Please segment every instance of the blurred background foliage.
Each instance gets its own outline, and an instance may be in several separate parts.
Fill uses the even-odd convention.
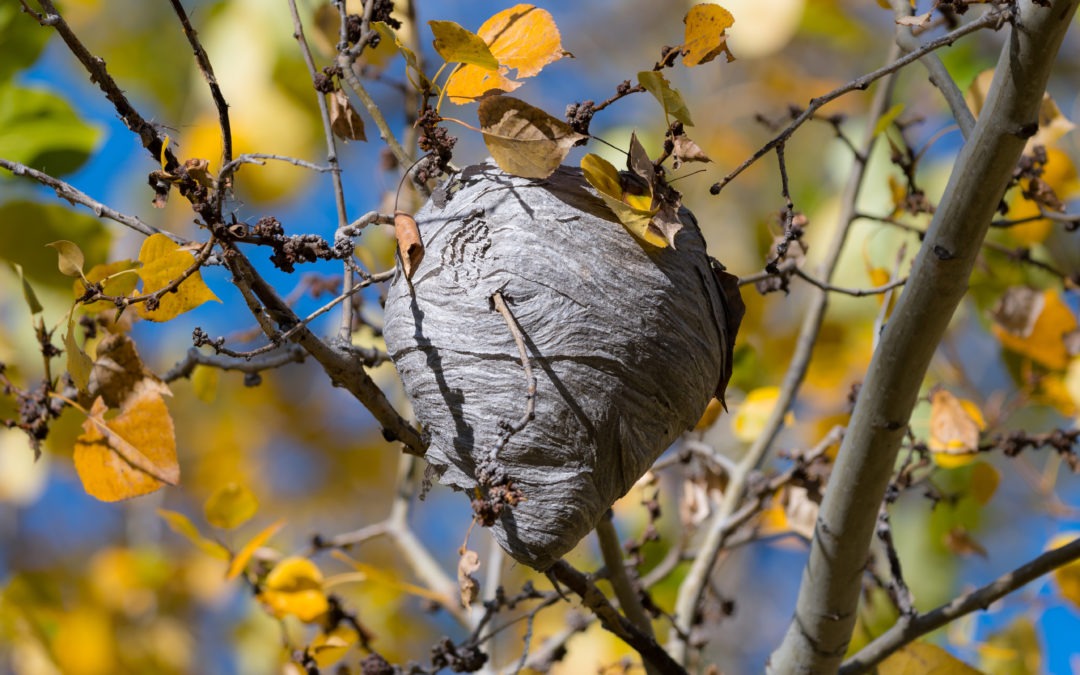
[[[314,535],[330,536],[385,519],[394,495],[399,459],[366,412],[310,363],[265,373],[259,383],[238,373],[200,373],[171,387],[183,486],[108,505],[86,496],[72,468],[72,448],[82,420],[70,409],[55,427],[38,462],[19,431],[0,431],[0,672],[25,673],[287,673],[293,652],[312,640],[311,628],[291,617],[279,623],[260,607],[246,584],[225,579],[228,562],[178,536],[157,513],[159,508],[186,514],[203,534],[236,551],[276,520],[286,523],[266,544],[281,556],[304,549]],[[772,136],[768,123],[787,120],[789,105],[799,105],[883,64],[893,28],[892,12],[861,0],[726,0],[737,21],[729,39],[736,62],[668,71],[697,123],[688,132],[714,162],[675,183],[702,225],[712,253],[738,275],[759,273],[780,230],[780,174],[769,156],[714,198],[707,188]],[[1051,452],[1010,459],[995,454],[931,475],[929,488],[903,494],[893,516],[898,547],[919,608],[929,608],[1036,555],[1056,534],[1080,528],[1080,483]],[[58,175],[104,203],[186,237],[199,237],[188,206],[180,198],[154,210],[144,176],[155,167],[55,36],[7,1],[0,5],[0,156]],[[1043,220],[992,232],[989,248],[926,380],[974,403],[989,430],[1071,427],[1080,406],[1080,368],[1071,351],[1052,359],[1043,344],[1003,344],[990,312],[1008,287],[1047,289],[1064,312],[1047,331],[1069,332],[1079,306],[1075,284],[1007,254],[1021,245],[1070,279],[1080,271],[1079,241],[1060,224]],[[326,156],[317,107],[284,1],[224,0],[186,3],[230,105],[237,152],[275,153],[319,161]],[[165,2],[69,0],[60,6],[76,33],[99,55],[142,113],[164,129],[180,158],[206,158],[217,171],[221,149],[216,114],[177,21]],[[665,45],[679,44],[687,2],[546,2],[573,57],[551,65],[515,94],[559,117],[569,102],[610,97],[617,83],[651,67]],[[786,628],[806,548],[789,513],[771,513],[772,537],[724,554],[707,605],[707,658],[729,673],[754,672]],[[61,325],[73,301],[71,279],[60,274],[48,241],[76,241],[92,264],[136,257],[142,238],[59,201],[48,189],[0,174],[0,258],[20,265],[42,301],[47,326]],[[988,673],[1080,672],[1080,592],[1063,598],[1061,582],[1042,581],[941,633],[937,641]],[[698,435],[735,458],[759,429],[793,349],[809,287],[793,279],[791,292],[760,295],[750,286],[727,413]],[[852,391],[869,361],[882,300],[834,295],[782,448],[809,447],[845,418]],[[409,589],[414,580],[391,544],[379,539],[352,550],[353,557],[383,573],[332,588],[374,636],[373,646],[393,663],[425,659],[440,636],[464,637],[459,626]],[[806,217],[807,269],[812,269],[836,226],[839,196],[854,159],[836,131],[857,137],[871,93],[854,92],[822,111],[843,121],[809,123],[786,146],[792,198]],[[275,215],[289,232],[333,236],[336,220],[329,178],[285,163],[243,168],[234,213],[244,223]],[[939,96],[917,64],[899,75],[894,94],[896,125],[880,131],[896,148],[921,151],[917,180],[931,202],[939,198],[961,138]],[[161,374],[183,356],[196,326],[214,336],[251,334],[254,325],[219,267],[203,274],[223,304],[207,304],[164,325],[138,321],[131,329],[146,364]],[[862,219],[853,228],[834,284],[856,288],[879,285],[914,256],[919,240],[910,232]],[[676,468],[636,487],[615,508],[620,535],[637,538],[649,522],[642,500],[660,494],[659,541],[643,548],[648,570],[688,528],[679,517],[684,484]],[[28,382],[42,375],[39,349],[14,271],[0,265],[0,357],[12,381]],[[390,207],[398,178],[379,143],[352,143],[342,151],[349,217]],[[410,523],[450,572],[471,520],[467,499],[437,487],[411,511]],[[592,132],[621,148],[635,129],[651,155],[658,154],[666,125],[654,98],[642,95],[625,99],[597,117]],[[858,210],[925,228],[930,216],[901,213],[904,175],[890,159],[890,142],[876,144]],[[472,30],[507,3],[418,2],[417,17],[398,32],[421,45],[428,63],[436,63],[427,19],[453,20]],[[402,58],[386,47],[366,54],[370,90],[399,136],[404,130]],[[557,672],[594,672],[630,654],[626,647],[594,625],[572,640]],[[940,53],[963,90],[995,62],[1002,35],[979,33]],[[1072,30],[1050,88],[1065,119],[1080,118],[1080,36]],[[230,483],[248,489],[258,505],[250,521],[229,529],[209,526],[203,503]],[[1046,177],[1061,199],[1078,207],[1075,133],[1051,142]],[[338,275],[336,265],[307,265],[291,278],[258,259],[262,272],[305,313],[323,304],[300,278]],[[299,3],[320,66],[331,62],[337,27],[328,4],[307,0]],[[360,239],[362,260],[376,270],[393,265],[393,233],[373,226]],[[890,624],[896,613],[879,591],[864,604],[855,640],[864,642]],[[451,124],[461,167],[487,156],[479,135]],[[495,663],[513,664],[526,626],[517,622],[491,645]],[[563,604],[540,614],[532,630],[534,645],[570,624]],[[528,578],[547,588],[544,578],[508,562],[502,583],[514,591]],[[601,559],[590,537],[568,559],[579,568],[594,569]],[[400,407],[407,407],[389,363],[372,373]],[[682,567],[653,591],[658,605],[672,607]],[[919,440],[930,437],[930,402],[918,406],[912,429]],[[315,560],[326,577],[350,570],[347,564],[323,554]],[[364,295],[364,316],[379,325],[378,290]],[[1033,214],[1031,204],[1012,194],[1010,218]],[[443,115],[473,120],[471,107],[446,104]],[[366,327],[353,337],[358,344],[380,345],[377,333]],[[470,537],[487,562],[488,535],[477,530]],[[359,649],[352,645],[340,660],[355,670]],[[0,397],[0,418],[13,417],[12,400]]]

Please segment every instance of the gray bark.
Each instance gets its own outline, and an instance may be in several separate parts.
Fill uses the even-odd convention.
[[[498,542],[518,561],[544,571],[588,533],[613,502],[624,494],[681,432],[696,423],[727,368],[724,301],[709,264],[701,234],[687,211],[674,248],[656,249],[639,244],[590,190],[578,170],[563,168],[546,180],[522,179],[481,164],[456,176],[415,216],[427,252],[409,284],[400,273],[389,288],[384,337],[418,418],[431,440],[426,459],[440,474],[439,481],[472,494],[478,483],[478,466],[491,470],[491,453],[526,409],[526,380],[516,344],[503,316],[492,308],[492,295],[500,291],[522,331],[537,385],[534,419],[510,437],[494,461],[497,473],[523,492],[525,501],[504,510],[492,530]]]
[[[794,620],[769,665],[769,673],[836,673],[854,628],[861,577],[878,510],[927,367],[957,305],[963,297],[977,253],[1027,138],[1037,129],[1038,111],[1053,60],[1080,0],[1058,0],[1045,8],[1023,0],[998,64],[991,91],[970,138],[963,147],[904,290],[873,357],[826,492],[801,585]]]

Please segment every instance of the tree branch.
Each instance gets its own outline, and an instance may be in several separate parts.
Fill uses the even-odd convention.
[[[841,675],[857,675],[867,672],[898,649],[920,637],[976,610],[985,610],[994,602],[1053,570],[1080,559],[1080,537],[1064,546],[1044,553],[1033,560],[978,589],[960,596],[929,612],[901,619],[889,629],[853,656],[844,662],[839,671]]]
[[[1037,130],[1038,112],[1053,61],[1080,0],[1056,0],[1049,8],[1023,2],[1007,43],[1003,49],[987,101],[970,139],[962,148],[904,290],[874,354],[823,501],[793,621],[780,647],[773,653],[767,670],[771,673],[816,673],[836,671],[842,661],[854,626],[863,566],[882,499],[925,372],[953,313],[967,289],[968,280],[982,242],[1028,137]]]

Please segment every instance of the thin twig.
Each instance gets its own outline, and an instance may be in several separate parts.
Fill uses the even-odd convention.
[[[836,286],[820,280],[808,274],[798,267],[794,267],[793,273],[814,286],[824,291],[842,294],[857,297],[863,297],[882,294],[902,286],[907,282],[907,277],[902,277],[889,282],[880,286],[864,289],[854,289]]]
[[[992,603],[1053,570],[1080,559],[1080,537],[1063,546],[1046,552],[1029,562],[988,584],[954,599],[929,612],[901,619],[884,633],[843,663],[839,671],[841,675],[858,675],[869,671],[891,654],[920,637],[976,610],[986,610]]]
[[[323,173],[333,171],[332,167],[320,165],[304,160],[283,155],[267,153],[244,153],[224,165],[219,173],[218,182],[222,184],[243,164],[265,165],[265,160],[273,160],[285,162],[300,167]]]
[[[940,48],[951,45],[958,39],[968,34],[984,28],[992,27],[996,30],[1013,17],[1012,8],[998,8],[988,12],[979,18],[942,36],[872,72],[859,77],[832,91],[811,100],[807,108],[776,136],[758,150],[754,154],[712,186],[711,190],[712,194],[717,194],[742,172],[766,154],[788,140],[795,130],[814,116],[815,112],[826,104],[852,91],[865,89],[876,80],[894,73],[910,63]]]
[[[93,199],[70,184],[37,170],[16,162],[0,158],[0,167],[7,169],[17,176],[26,176],[54,190],[57,196],[71,203],[87,207],[98,217],[113,220],[141,234],[148,236],[155,234],[165,234],[178,243],[184,244],[188,241],[146,223],[137,217],[126,215],[104,204]]]
[[[508,424],[493,450],[493,457],[497,458],[499,453],[514,435],[523,430],[535,417],[535,412],[537,389],[537,381],[532,369],[521,328],[506,303],[501,292],[497,290],[491,298],[495,309],[501,314],[509,329],[516,344],[526,380],[526,411],[516,423]]]
[[[643,659],[656,667],[657,672],[667,675],[685,675],[686,671],[661,648],[654,639],[641,631],[613,607],[604,595],[587,576],[573,567],[561,558],[549,571],[552,576],[580,596],[584,605],[596,615],[604,628],[618,637],[637,651]]]
[[[259,358],[230,358],[201,352],[195,348],[190,348],[183,359],[175,364],[172,368],[162,376],[162,381],[169,382],[190,377],[196,366],[205,366],[226,371],[235,371],[252,374],[281,367],[288,364],[304,362],[306,354],[298,345],[290,345],[272,353],[263,355]]]
[[[911,592],[904,579],[901,562],[893,539],[890,520],[887,505],[883,504],[879,513],[876,534],[884,547],[890,571],[891,579],[887,589],[901,615],[907,617],[915,614],[914,599]]]

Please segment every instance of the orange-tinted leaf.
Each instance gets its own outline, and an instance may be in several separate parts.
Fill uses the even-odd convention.
[[[882,662],[877,668],[879,675],[980,675],[979,671],[957,659],[940,647],[929,643],[919,641],[905,645]]]
[[[143,282],[142,294],[149,294],[166,287],[176,279],[181,277],[195,262],[195,258],[190,252],[183,250],[164,234],[154,234],[145,240],[140,250],[139,259],[143,266],[137,271]],[[177,287],[176,292],[166,293],[160,298],[159,308],[149,312],[143,302],[136,305],[139,315],[152,321],[168,321],[210,300],[220,301],[204,282],[199,271],[195,271]]]
[[[700,419],[694,427],[695,431],[703,431],[708,429],[713,426],[723,411],[723,405],[717,398],[713,398],[709,402],[708,406]]]
[[[995,309],[993,331],[1004,347],[1052,370],[1063,370],[1067,367],[1070,356],[1063,337],[1078,328],[1077,319],[1061,298],[1057,290],[1052,289],[1041,292],[1021,287],[1008,289]]]
[[[314,622],[329,609],[329,603],[323,588],[323,576],[318,567],[307,558],[289,557],[280,561],[267,576],[263,584],[259,599],[275,617],[281,618],[287,615],[292,615],[306,622]]]
[[[411,279],[413,274],[423,259],[425,251],[415,219],[410,215],[402,211],[396,211],[394,215],[394,227],[399,256],[406,279]]]
[[[972,462],[977,454],[980,433],[986,426],[981,413],[972,402],[958,399],[945,389],[937,389],[931,393],[930,436],[928,445],[937,464],[947,469]]]
[[[238,576],[244,569],[255,553],[275,534],[284,526],[285,520],[278,520],[263,530],[250,540],[236,555],[230,563],[226,575],[226,580],[231,580]]]
[[[173,422],[159,392],[149,387],[138,390],[126,399],[119,415],[109,421],[104,418],[107,408],[100,396],[96,399],[75,446],[74,459],[75,467],[86,491],[102,501],[115,501],[153,492],[165,484],[175,485],[179,482],[180,472],[177,460]]]
[[[725,54],[728,62],[734,61],[734,57],[728,48],[726,30],[734,24],[734,18],[731,13],[719,5],[708,3],[702,3],[692,7],[684,18],[685,28],[685,38],[683,64],[692,67],[711,61],[721,53]]]
[[[686,126],[693,126],[689,111],[680,93],[672,87],[663,74],[657,71],[642,71],[638,73],[638,82],[656,98],[663,108],[665,115],[675,118]]]
[[[68,276],[77,277],[83,277],[83,268],[85,261],[84,255],[78,245],[73,242],[66,240],[58,240],[45,245],[55,249],[58,254],[58,267],[61,273]]]
[[[541,110],[513,97],[505,96],[491,96],[481,101],[478,112],[481,129],[486,145],[499,167],[509,173],[526,178],[547,178],[560,166],[572,146],[587,137],[574,131],[570,126]]]
[[[245,486],[233,482],[220,487],[209,497],[204,505],[204,510],[207,521],[211,526],[227,529],[233,529],[248,521],[256,512],[258,508],[258,501],[255,495]]]
[[[215,558],[228,561],[230,555],[227,549],[219,543],[202,536],[195,525],[184,515],[178,512],[158,508],[157,512],[160,517],[164,519],[171,529],[187,539],[205,553]]]
[[[433,20],[428,22],[434,35],[434,49],[448,62],[457,62],[474,65],[488,71],[496,70],[499,66],[499,62],[492,53],[484,39],[452,21],[445,21]]]
[[[564,56],[558,29],[550,13],[533,5],[520,4],[493,15],[476,32],[488,45],[491,53],[499,63],[499,70],[488,70],[476,65],[466,64],[455,70],[447,82],[446,91],[452,102],[461,104],[474,101],[491,89],[509,93],[522,84],[508,77],[510,70],[517,69],[516,78],[534,77],[546,65]]]

